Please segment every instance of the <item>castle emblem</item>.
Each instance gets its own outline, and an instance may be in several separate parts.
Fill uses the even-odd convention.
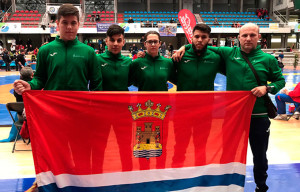
[[[157,157],[161,156],[162,152],[162,139],[163,121],[167,113],[171,106],[169,105],[165,107],[164,111],[160,110],[161,105],[157,103],[157,108],[152,110],[153,102],[149,100],[145,103],[146,109],[142,109],[141,104],[137,104],[137,109],[135,112],[133,106],[129,106],[128,108],[131,113],[133,120],[136,121],[137,125],[135,128],[135,137],[134,144],[133,155],[138,158],[145,158],[149,159],[151,157]]]

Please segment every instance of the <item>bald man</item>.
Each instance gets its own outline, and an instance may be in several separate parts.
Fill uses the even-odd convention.
[[[285,80],[277,63],[277,61],[273,56],[263,52],[258,44],[258,42],[261,37],[258,26],[252,23],[248,23],[241,27],[238,38],[240,42],[241,47],[207,47],[219,54],[225,63],[227,82],[227,90],[233,91],[236,90],[244,90],[251,91],[257,98],[252,113],[249,137],[250,146],[253,154],[254,170],[254,178],[256,185],[255,192],[266,192],[269,188],[266,184],[268,164],[266,153],[268,148],[270,129],[270,121],[267,114],[267,110],[264,99],[261,97],[268,93],[276,94],[281,89],[285,86]],[[258,75],[262,85],[258,85],[256,79],[247,62],[243,57],[242,53],[249,59]],[[172,59],[176,60],[180,59],[183,54],[184,47],[182,47]],[[186,45],[185,49],[190,49],[192,45]],[[268,81],[272,83],[267,84]]]

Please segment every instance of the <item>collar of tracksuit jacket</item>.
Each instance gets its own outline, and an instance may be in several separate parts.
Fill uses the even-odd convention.
[[[145,58],[148,60],[152,60],[153,61],[157,60],[160,56],[159,52],[157,56],[153,57],[146,52],[145,54]]]
[[[243,52],[241,48],[240,49],[241,52],[246,53],[244,54],[248,57],[251,57],[257,54],[257,52],[261,51],[261,46],[259,45],[249,53],[247,53]]]
[[[122,56],[120,51],[118,54],[114,54],[107,50],[106,50],[104,54],[103,55],[104,58],[110,58],[115,60],[116,59],[121,59]]]
[[[78,38],[77,37],[73,40],[67,41],[63,41],[65,40],[60,39],[60,36],[56,36],[56,41],[60,43],[65,44],[67,46],[74,45],[78,42]]]

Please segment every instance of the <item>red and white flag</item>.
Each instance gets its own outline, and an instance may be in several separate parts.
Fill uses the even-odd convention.
[[[196,24],[196,20],[194,14],[190,11],[186,9],[182,9],[178,14],[178,20],[179,20],[182,27],[189,42],[191,45],[192,41],[193,29]]]
[[[40,191],[47,192],[60,191],[64,192],[115,191],[129,192],[148,191],[160,192],[165,191],[185,191],[218,192],[224,191],[237,192],[243,192],[246,170],[246,158],[250,120],[255,98],[250,92],[243,91],[231,92],[218,92],[144,93],[60,91],[28,91],[23,94],[31,141],[37,181]]]

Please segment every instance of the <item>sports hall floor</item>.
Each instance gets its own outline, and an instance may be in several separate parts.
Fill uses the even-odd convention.
[[[270,186],[269,192],[300,192],[300,120],[292,118],[288,121],[280,121],[272,120],[270,141],[268,153],[269,164],[269,168],[268,172],[269,176],[267,184]],[[0,143],[0,192],[21,192],[29,188],[34,180],[35,175],[33,161],[31,151],[16,151],[15,153],[11,153],[13,142],[8,143]],[[12,84],[14,80],[19,78],[18,72],[6,72],[2,69],[0,72],[0,140],[7,138],[10,130],[10,126],[4,126],[11,124],[11,120],[5,106],[6,103],[16,101],[12,93]],[[293,70],[291,67],[287,67],[282,71],[287,83],[286,86],[291,90],[300,80],[300,66],[297,70]],[[253,180],[252,167],[252,160],[251,151],[248,149],[247,164],[247,170],[245,192],[253,192],[255,187]],[[225,90],[226,80],[224,76],[218,75],[215,82],[216,90]],[[27,146],[20,141],[18,141],[17,148],[31,148]]]

